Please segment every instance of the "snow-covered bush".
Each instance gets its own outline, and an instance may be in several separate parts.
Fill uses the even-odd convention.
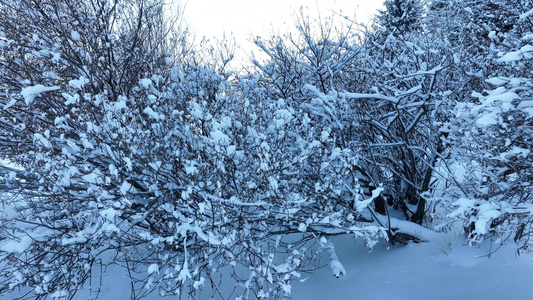
[[[0,155],[19,167],[1,166],[2,205],[0,211],[0,294],[26,287],[31,298],[66,297],[97,280],[97,271],[112,263],[123,266],[130,279],[133,299],[155,292],[164,295],[186,294],[193,299],[205,291],[213,296],[251,298],[287,297],[302,271],[318,267],[322,252],[329,253],[334,276],[346,273],[327,237],[347,233],[362,238],[370,249],[381,238],[393,243],[419,239],[413,233],[413,224],[393,218],[389,209],[400,208],[408,221],[421,223],[433,207],[428,201],[439,188],[449,218],[463,220],[473,243],[495,233],[503,238],[511,236],[526,247],[531,223],[531,72],[531,9],[518,14],[514,27],[462,47],[448,29],[464,23],[464,12],[449,25],[422,30],[453,8],[442,1],[436,1],[425,22],[411,32],[391,32],[379,27],[360,39],[350,21],[338,30],[330,23],[314,25],[302,14],[296,26],[300,34],[255,41],[268,57],[263,61],[254,61],[257,73],[239,75],[227,71],[232,49],[223,45],[221,50],[192,51],[185,34],[172,30],[173,22],[164,15],[164,3],[156,0],[112,1],[5,1],[0,2],[5,18],[0,19]],[[444,167],[467,161],[473,165],[462,180],[445,174]],[[478,60],[487,49],[494,49],[482,62]]]
[[[291,35],[290,44],[281,37],[269,42],[261,41],[257,42],[270,59],[262,64],[257,62],[265,82],[272,84],[278,93],[295,106],[307,111],[310,119],[328,129],[336,141],[336,147],[359,153],[359,162],[354,175],[367,194],[382,183],[390,203],[402,209],[406,217],[415,222],[422,222],[426,211],[425,197],[429,196],[437,159],[447,150],[442,138],[446,133],[442,130],[448,120],[450,104],[448,68],[453,62],[448,52],[439,44],[417,32],[395,35],[382,29],[375,32],[368,32],[364,40],[358,37],[352,24],[347,25],[345,30],[324,26],[313,27],[304,17],[298,23],[299,35]],[[383,197],[377,197],[374,206],[380,214],[388,214]],[[305,92],[311,90],[320,97],[310,100]],[[408,205],[415,205],[414,210]]]
[[[464,218],[464,226],[472,242],[479,242],[486,238],[491,237],[501,242],[510,238],[517,242],[519,249],[524,250],[530,246],[532,197],[531,182],[533,178],[531,167],[533,157],[531,153],[532,138],[533,96],[532,66],[533,51],[531,17],[532,1],[522,1],[518,7],[503,2],[499,4],[506,8],[505,12],[511,16],[506,21],[507,27],[502,29],[497,22],[487,24],[487,30],[492,29],[487,37],[491,39],[491,52],[485,64],[487,72],[484,89],[471,91],[471,101],[459,103],[456,108],[457,116],[453,138],[459,141],[455,158],[470,160],[470,167],[461,186],[466,193],[465,197],[455,202],[456,209],[450,216]]]
[[[201,288],[221,294],[220,272],[232,274],[237,293],[245,297],[269,298],[290,294],[290,282],[307,266],[316,267],[317,259],[326,246],[314,246],[321,236],[350,233],[363,237],[369,246],[386,236],[378,224],[371,223],[365,210],[380,193],[380,187],[366,197],[355,173],[359,163],[358,150],[339,146],[337,142],[339,125],[334,120],[345,100],[335,94],[325,94],[309,84],[301,93],[310,101],[299,106],[290,99],[280,98],[272,84],[265,84],[260,75],[252,75],[231,81],[229,75],[197,64],[193,56],[177,60],[175,54],[183,53],[168,35],[158,35],[169,28],[160,18],[162,2],[141,1],[61,2],[27,0],[1,3],[10,17],[0,21],[2,66],[1,135],[0,154],[23,168],[9,171],[4,187],[6,194],[1,215],[0,254],[2,261],[0,293],[8,292],[18,288],[29,288],[30,295],[38,298],[70,296],[89,282],[98,282],[96,271],[111,263],[123,265],[132,282],[132,297],[137,298],[153,291],[166,295],[188,293],[192,299]]]

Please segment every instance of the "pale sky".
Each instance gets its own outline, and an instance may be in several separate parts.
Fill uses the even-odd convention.
[[[250,41],[250,36],[260,36],[267,39],[271,32],[287,33],[294,30],[294,14],[298,12],[301,6],[308,8],[311,18],[316,18],[319,11],[322,18],[331,16],[333,12],[338,13],[342,10],[342,15],[354,19],[359,23],[368,23],[369,19],[382,4],[383,0],[260,0],[186,0],[184,13],[183,17],[195,34],[197,43],[204,37],[210,38],[215,37],[221,39],[224,32],[228,35],[232,33],[238,45],[245,51],[253,50],[254,46]]]

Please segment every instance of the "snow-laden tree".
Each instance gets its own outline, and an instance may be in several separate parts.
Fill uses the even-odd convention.
[[[298,99],[303,98],[302,87],[307,84],[315,86],[320,92],[325,93],[331,90],[342,90],[345,81],[350,80],[346,71],[351,68],[356,60],[361,57],[362,50],[361,35],[361,29],[356,26],[345,21],[333,17],[322,20],[311,20],[302,8],[296,20],[296,32],[279,36],[274,36],[266,41],[258,37],[254,42],[265,55],[266,53],[267,61],[254,60],[254,64],[259,70],[265,84],[272,85],[278,96],[287,99],[293,98]]]
[[[383,3],[384,9],[380,10],[376,17],[376,19],[379,25],[391,33],[398,35],[415,31],[418,31],[422,29],[423,19],[425,11],[424,6],[424,0],[385,0]]]
[[[280,38],[268,43],[262,41],[258,42],[269,58],[263,65],[259,64],[265,82],[271,82],[278,93],[288,98],[284,100],[306,112],[311,120],[322,125],[336,141],[336,147],[358,153],[360,162],[352,175],[367,194],[382,184],[389,204],[401,209],[409,220],[421,223],[428,209],[426,199],[432,192],[435,176],[434,170],[438,159],[443,155],[447,147],[444,141],[446,123],[449,117],[450,99],[448,68],[454,63],[448,51],[419,33],[405,34],[399,37],[391,33],[382,41],[374,35],[367,37],[364,44],[352,33],[356,29],[351,27],[337,35],[331,34],[332,30],[307,30],[312,26],[304,19],[300,27],[299,36],[291,36],[291,44]],[[381,214],[388,215],[384,197],[376,197],[372,207]],[[393,230],[389,227],[390,241],[394,242]],[[312,31],[329,34],[315,36]],[[290,82],[282,80],[290,78]]]
[[[449,0],[435,0],[430,2],[425,20],[425,30],[427,35],[434,36],[435,40],[443,44],[443,48],[447,48],[453,56],[456,66],[452,74],[456,91],[454,95],[460,101],[468,97],[471,89],[483,89],[485,85],[484,79],[491,71],[492,62],[495,58],[492,48],[494,41],[503,39],[505,35],[513,26],[515,10],[520,1],[494,0],[485,1],[469,0],[465,1]],[[459,92],[460,88],[467,93]]]
[[[472,91],[470,101],[457,104],[456,108],[457,116],[454,138],[458,139],[460,145],[458,155],[471,161],[469,170],[465,174],[462,188],[467,194],[455,203],[457,210],[453,212],[452,216],[466,217],[464,224],[471,241],[476,244],[489,237],[500,243],[510,238],[514,240],[522,250],[528,249],[530,244],[532,217],[531,213],[532,197],[531,183],[532,177],[531,168],[532,160],[531,149],[533,133],[532,122],[532,105],[533,85],[531,69],[533,54],[532,37],[533,29],[531,16],[533,7],[531,1],[521,1],[511,4],[500,1],[504,11],[509,14],[509,18],[504,21],[509,27],[502,29],[498,22],[490,24],[488,36],[491,46],[489,56],[494,58],[486,62],[488,66],[484,89]]]
[[[454,66],[448,52],[430,37],[415,33],[398,36],[390,34],[380,43],[381,38],[371,35],[367,42],[367,55],[361,67],[366,74],[365,83],[369,91],[385,95],[373,101],[360,102],[357,111],[360,115],[360,132],[364,133],[361,141],[366,152],[367,171],[377,180],[386,184],[389,203],[402,210],[406,218],[414,222],[421,223],[430,207],[426,199],[432,195],[435,185],[437,163],[446,153],[448,146],[445,141],[446,135],[446,123],[450,117],[449,112],[451,101],[448,88],[449,80],[448,73]],[[355,81],[354,86],[361,84]]]

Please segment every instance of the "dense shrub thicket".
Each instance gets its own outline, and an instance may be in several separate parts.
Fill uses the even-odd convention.
[[[122,265],[131,280],[131,298],[140,298],[154,291],[162,295],[185,294],[194,299],[202,290],[216,297],[269,298],[289,296],[291,283],[304,271],[319,267],[323,251],[337,259],[328,235],[351,234],[370,248],[382,239],[394,244],[425,240],[423,236],[403,230],[393,215],[432,229],[445,229],[456,220],[462,222],[470,243],[516,241],[520,250],[528,249],[532,223],[533,53],[533,3],[529,0],[454,1],[387,0],[376,25],[360,35],[360,28],[347,19],[314,24],[302,13],[295,24],[298,34],[255,41],[267,58],[253,61],[255,71],[244,74],[230,71],[231,49],[222,45],[198,50],[188,42],[187,30],[165,12],[169,7],[161,0],[0,0],[0,154],[6,162],[1,166],[0,247],[0,294],[23,288],[29,298],[69,298],[88,284],[98,291],[98,271],[110,264]],[[231,296],[220,288],[230,280],[236,285]],[[338,277],[343,269],[339,262],[332,271]]]

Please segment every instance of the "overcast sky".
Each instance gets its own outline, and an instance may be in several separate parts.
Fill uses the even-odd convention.
[[[187,0],[185,4],[184,19],[195,33],[197,42],[204,37],[210,38],[214,37],[221,38],[224,32],[228,34],[233,34],[239,46],[245,51],[252,50],[253,46],[250,41],[250,36],[257,36],[268,37],[271,32],[285,33],[294,28],[294,14],[298,12],[301,6],[306,7],[312,18],[316,18],[319,11],[322,17],[330,16],[333,12],[338,13],[342,10],[342,15],[346,16],[359,22],[368,23],[370,17],[383,2],[379,0],[257,0]]]

